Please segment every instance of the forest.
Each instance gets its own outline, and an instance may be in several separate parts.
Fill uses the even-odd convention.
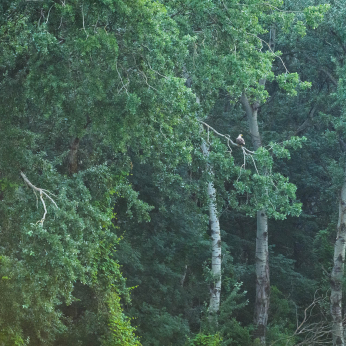
[[[344,277],[346,232],[346,0],[0,0],[0,346],[272,346],[346,345],[346,281]]]

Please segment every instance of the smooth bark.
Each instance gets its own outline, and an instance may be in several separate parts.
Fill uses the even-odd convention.
[[[219,219],[217,213],[216,190],[212,181],[208,182],[209,210],[209,219],[211,231],[212,247],[212,259],[211,268],[212,274],[214,278],[214,284],[210,291],[210,296],[209,313],[211,322],[217,323],[217,317],[216,317],[220,307],[221,285],[221,239]],[[209,152],[207,146],[204,141],[202,144],[202,150],[205,157],[209,157]],[[209,175],[213,177],[213,171],[209,164],[208,165],[207,169]]]
[[[342,293],[343,295],[342,287],[343,283],[344,267],[346,243],[346,165],[345,168],[345,175],[343,185],[341,189],[339,204],[339,216],[337,228],[337,235],[334,247],[334,257],[333,268],[331,274],[331,294],[330,298],[331,304],[331,313],[333,321],[333,345],[345,345],[344,336],[344,332],[342,312]]]
[[[258,120],[257,120],[259,104],[257,101],[250,105],[249,101],[244,91],[241,97],[241,101],[246,112],[247,117],[248,121],[249,129],[251,136],[253,145],[255,150],[256,150],[262,146],[259,130],[258,125]],[[260,80],[259,84],[265,85],[265,80]]]
[[[257,223],[256,246],[256,253],[255,257],[256,265],[256,295],[254,321],[256,328],[254,334],[254,338],[259,338],[261,342],[264,346],[266,338],[266,332],[268,317],[270,290],[269,263],[268,246],[268,223],[265,209],[257,211]],[[262,146],[258,125],[257,117],[259,104],[256,102],[251,106],[245,93],[243,93],[241,99],[244,108],[246,112],[251,136],[253,144],[255,150]],[[265,79],[260,81],[263,86],[265,83]]]

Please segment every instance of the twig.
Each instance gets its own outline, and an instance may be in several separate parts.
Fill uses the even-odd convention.
[[[167,76],[163,75],[157,71],[152,68],[150,64],[148,59],[144,56],[142,56],[144,60],[145,59],[146,60],[150,69],[157,74],[162,77],[166,79],[170,79]],[[148,47],[142,44],[142,46],[146,48],[150,51],[151,51]]]
[[[48,23],[50,12],[52,8],[55,4],[53,4],[49,9],[47,16],[46,25]]]
[[[128,94],[129,96],[128,91],[124,83],[120,73],[119,72],[117,65],[117,60],[116,62],[116,69],[119,76],[122,84],[124,86],[117,92],[119,93],[123,87],[124,89],[125,87],[126,92],[127,96]]]
[[[137,67],[138,71],[142,74],[145,80],[146,85],[147,83],[148,88],[150,88],[158,92],[159,92],[156,88],[152,87],[148,82],[148,79],[144,72],[142,71]]]
[[[61,17],[60,26],[59,24],[58,30],[59,30],[62,24],[63,17]]]
[[[58,209],[58,207],[54,200],[48,195],[50,194],[54,196],[56,196],[47,190],[43,189],[37,187],[31,183],[23,172],[20,172],[21,175],[24,181],[28,186],[32,188],[35,194],[37,200],[36,190],[37,191],[40,193],[40,199],[44,208],[44,214],[41,220],[37,222],[42,223],[42,227],[47,213],[47,210],[45,202],[43,198],[43,194],[44,195],[49,198],[56,208]]]

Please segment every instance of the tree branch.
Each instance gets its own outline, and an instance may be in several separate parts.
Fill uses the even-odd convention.
[[[44,189],[39,188],[34,185],[31,183],[23,172],[19,172],[22,177],[25,183],[31,188],[32,188],[36,196],[36,192],[34,191],[38,191],[40,194],[40,199],[44,208],[44,214],[42,218],[39,222],[43,225],[47,212],[45,201],[44,202],[43,195],[44,195],[49,198],[56,208],[58,209],[58,207],[54,200],[47,194],[50,194],[54,196],[52,193]]]
[[[328,69],[322,66],[319,66],[319,64],[315,59],[311,58],[308,54],[304,53],[304,56],[310,61],[317,65],[320,71],[324,72],[329,78],[332,83],[336,86],[338,86],[338,82],[334,76],[331,73]]]
[[[212,127],[206,123],[200,120],[198,120],[201,124],[205,125],[207,128],[211,130],[219,136],[223,137],[227,139],[227,141],[228,147],[230,143],[231,144],[234,146],[239,147],[239,145],[231,140],[229,135],[226,135],[222,134],[217,131]],[[242,146],[243,150],[250,154],[254,154],[256,152],[251,151],[246,148]]]

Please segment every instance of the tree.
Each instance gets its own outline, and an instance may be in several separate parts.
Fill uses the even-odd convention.
[[[116,258],[117,235],[121,232],[115,221],[114,207],[123,195],[129,206],[116,217],[126,220],[131,213],[138,212],[138,220],[148,218],[149,206],[140,201],[128,181],[131,166],[129,146],[140,155],[147,156],[154,146],[160,146],[166,133],[177,129],[185,114],[188,128],[190,94],[181,80],[174,76],[174,69],[179,67],[180,58],[184,55],[183,40],[174,45],[175,24],[166,15],[163,6],[151,1],[133,2],[112,1],[106,2],[74,1],[70,3],[5,1],[1,3],[0,36],[6,43],[0,51],[1,95],[0,141],[2,148],[0,156],[1,186],[1,223],[2,293],[1,337],[6,343],[67,344],[111,344],[116,340],[131,345],[139,344],[122,313],[119,303],[120,295],[126,300],[128,294]],[[37,211],[32,186],[50,191],[58,208],[51,204],[45,194],[47,215],[39,198]],[[27,190],[20,174],[21,169],[32,185]],[[165,101],[173,92],[175,101],[169,104]],[[184,147],[185,141],[175,141],[174,147]],[[37,223],[45,213],[45,222]]]

